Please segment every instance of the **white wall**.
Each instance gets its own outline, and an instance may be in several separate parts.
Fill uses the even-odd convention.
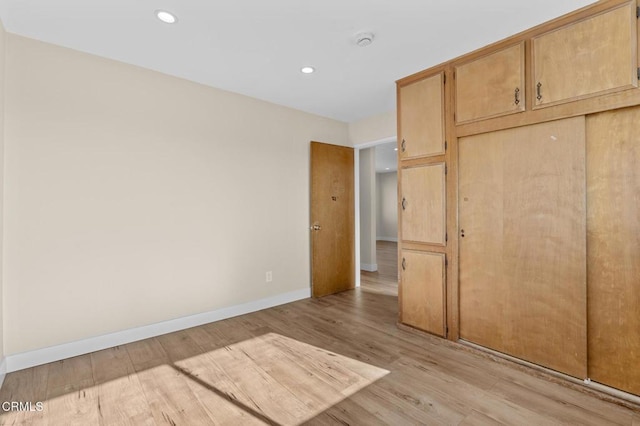
[[[4,220],[5,353],[13,354],[229,306],[309,287],[309,140],[348,145],[347,124],[300,112],[106,59],[8,34],[5,146],[6,155]],[[265,271],[273,271],[273,283],[265,284]]]
[[[5,127],[4,123],[5,113],[5,53],[6,39],[7,35],[4,29],[2,22],[0,20],[0,260],[3,257],[3,218],[2,218],[4,198],[3,192],[4,184],[4,139]],[[4,355],[4,326],[3,316],[4,312],[3,301],[3,277],[2,262],[0,261],[0,360]],[[0,376],[3,372],[0,367]]]
[[[376,183],[375,160],[375,148],[369,148],[360,150],[359,164],[360,190],[360,268],[369,271],[377,271],[376,248]]]
[[[397,171],[386,173],[377,173],[377,182],[376,186],[377,190],[377,216],[377,240],[393,241],[397,241],[397,236],[398,232],[397,227],[398,216],[397,193]]]
[[[395,137],[397,133],[396,116],[396,110],[369,117],[349,124],[348,129],[350,143],[355,146],[359,144],[372,142]]]

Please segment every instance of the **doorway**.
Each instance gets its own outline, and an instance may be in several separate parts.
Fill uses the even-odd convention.
[[[356,193],[357,197],[356,208],[356,249],[358,272],[357,281],[364,291],[398,297],[397,244],[397,148],[396,137],[356,146]]]
[[[354,248],[355,207],[354,196],[354,149],[349,147],[334,145],[312,141],[310,145],[311,171],[311,269],[312,297],[320,297],[355,288],[354,266],[356,266]]]

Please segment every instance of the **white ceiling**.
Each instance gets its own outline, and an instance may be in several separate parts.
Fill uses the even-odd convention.
[[[593,2],[587,0],[277,0],[0,0],[0,15],[7,30],[14,33],[152,69],[205,84],[347,122],[392,110],[395,106],[395,80],[468,52]],[[375,43],[365,48],[356,47],[354,36],[361,31],[375,32]],[[154,13],[158,8],[176,13],[179,22],[172,26],[156,20]],[[317,68],[316,74],[304,75],[299,70],[304,64]]]

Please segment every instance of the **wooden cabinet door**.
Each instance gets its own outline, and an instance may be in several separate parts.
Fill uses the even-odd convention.
[[[456,66],[456,122],[461,123],[524,111],[525,107],[525,54],[524,41],[516,45],[506,48],[462,65]]]
[[[588,283],[588,352],[589,360],[588,375],[593,380],[640,396],[640,180],[640,134],[637,127],[640,122],[640,106],[593,115],[587,118],[587,205]]]
[[[409,325],[440,336],[444,336],[445,328],[444,306],[445,302],[444,292],[445,278],[445,255],[441,253],[436,253],[402,250],[401,256],[400,310],[402,323]]]
[[[398,95],[399,135],[398,139],[400,158],[406,159],[431,156],[444,154],[444,105],[443,72],[399,88]]]
[[[401,217],[401,237],[403,241],[408,241],[441,245],[445,245],[445,234],[446,230],[445,221],[446,212],[445,181],[445,166],[443,162],[429,165],[401,169],[401,194],[399,198]]]
[[[459,254],[460,336],[464,339],[519,358],[580,378],[586,378],[586,256],[585,125],[584,116],[461,138],[459,142]]]
[[[637,31],[636,2],[632,1],[616,8],[542,35],[533,39],[533,62],[534,106],[547,106],[638,86],[637,67]]]

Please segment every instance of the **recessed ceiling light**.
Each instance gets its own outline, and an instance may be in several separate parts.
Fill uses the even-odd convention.
[[[177,21],[177,17],[171,13],[163,10],[156,10],[155,13],[157,18],[163,22],[170,24],[176,23]]]
[[[314,72],[315,70],[314,68],[309,66],[304,66],[306,67],[301,68],[301,72],[306,74],[310,74]]]

